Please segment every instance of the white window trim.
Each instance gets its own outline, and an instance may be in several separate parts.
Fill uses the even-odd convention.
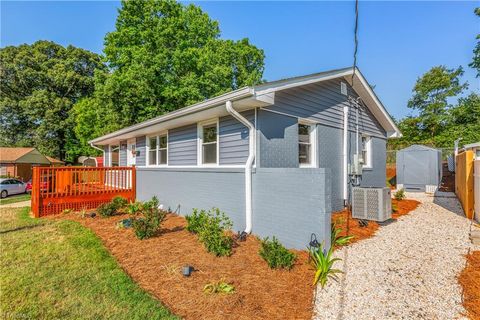
[[[317,127],[316,123],[307,120],[303,120],[299,119],[297,124],[308,125],[310,128],[310,143],[311,149],[310,147],[311,152],[310,157],[311,160],[309,164],[300,164],[299,162],[299,167],[302,168],[315,168],[318,166],[317,151]]]
[[[372,157],[372,150],[373,152],[372,143],[372,138],[371,136],[366,134],[362,134],[361,136],[361,140],[362,138],[367,138],[366,146],[367,158],[368,159],[363,159],[364,162],[363,167],[362,169],[366,169],[368,170],[373,168]],[[360,141],[361,151],[363,155],[363,146],[362,141]]]
[[[167,167],[169,163],[169,138],[168,129],[167,131],[163,131],[152,135],[148,135],[146,138],[146,146],[145,167],[152,168],[157,167],[161,168],[162,167]],[[167,149],[166,147],[167,155],[166,154],[167,159],[166,164],[158,164],[159,158],[159,140],[160,136],[166,136],[167,138]],[[150,139],[155,137],[156,141],[156,156],[157,154],[156,160],[156,164],[152,165],[149,164],[150,150]]]
[[[211,119],[197,123],[197,167],[214,167],[219,166],[220,151],[219,144],[219,118],[214,118],[216,119]],[[216,124],[217,131],[216,138],[216,163],[207,164],[203,164],[203,127],[212,124]]]

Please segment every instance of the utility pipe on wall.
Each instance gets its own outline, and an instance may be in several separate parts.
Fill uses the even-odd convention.
[[[245,167],[245,192],[246,224],[245,233],[251,233],[252,229],[252,168],[255,157],[255,129],[254,125],[233,108],[233,105],[231,101],[226,101],[226,111],[230,114],[236,119],[246,126],[249,130],[249,155],[246,162]]]
[[[349,110],[348,106],[344,106],[343,111],[344,119],[343,146],[343,192],[344,204],[347,205],[348,199],[348,114]]]

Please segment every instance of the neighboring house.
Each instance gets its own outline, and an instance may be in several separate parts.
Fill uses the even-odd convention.
[[[32,175],[32,166],[38,166],[63,165],[65,162],[49,157],[47,157],[42,154],[35,148],[16,148],[0,147],[0,176],[11,177],[18,177],[25,182],[31,179]]]
[[[137,199],[144,200],[156,195],[164,206],[183,215],[190,213],[192,209],[218,207],[232,218],[235,230],[250,232],[262,236],[276,236],[289,247],[305,248],[313,233],[329,246],[331,212],[341,210],[349,198],[350,180],[349,169],[353,163],[355,153],[364,159],[363,173],[360,182],[362,186],[384,187],[386,183],[386,143],[388,138],[397,137],[401,134],[382,104],[358,69],[347,68],[261,84],[236,90],[193,105],[100,137],[90,141],[91,145],[104,149],[104,166],[137,165]],[[363,107],[356,108],[357,97],[361,99]]]

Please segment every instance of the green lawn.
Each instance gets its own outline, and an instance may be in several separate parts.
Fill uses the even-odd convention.
[[[0,199],[0,205],[8,204],[13,203],[20,202],[24,201],[31,200],[31,195],[29,194],[22,194],[20,195],[16,195],[7,197],[3,199]]]
[[[174,319],[171,313],[155,299],[140,288],[125,274],[92,231],[75,222],[30,218],[28,214],[29,208],[0,208],[0,318],[25,319]]]

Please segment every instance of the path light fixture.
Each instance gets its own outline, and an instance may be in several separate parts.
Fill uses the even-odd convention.
[[[192,271],[194,271],[194,270],[193,266],[187,265],[185,266],[183,266],[182,271],[183,276],[188,277],[191,275]]]

